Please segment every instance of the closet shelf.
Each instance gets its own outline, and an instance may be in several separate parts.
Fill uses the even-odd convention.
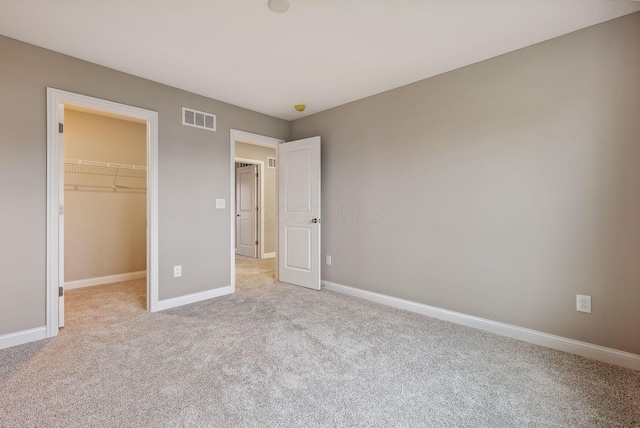
[[[93,188],[98,189],[106,189],[130,191],[146,191],[147,177],[147,168],[143,166],[130,165],[114,163],[109,163],[71,159],[64,159],[64,183],[66,189],[80,190],[82,188],[89,189]]]

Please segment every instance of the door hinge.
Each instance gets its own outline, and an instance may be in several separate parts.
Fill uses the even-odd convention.
[[[257,246],[259,242],[256,240],[255,243]]]
[[[256,211],[260,210],[259,209],[259,207],[256,207]]]
[[[64,215],[64,207],[63,205],[59,205],[59,215]]]
[[[63,287],[59,287],[59,297],[63,297],[64,293],[64,291]]]
[[[59,123],[59,133],[63,133],[64,131],[64,125],[63,123]]]
[[[257,172],[255,175],[256,178],[259,176]]]

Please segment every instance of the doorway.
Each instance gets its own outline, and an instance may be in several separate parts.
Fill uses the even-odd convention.
[[[74,162],[69,158],[65,164],[65,106],[73,106],[74,110],[99,112],[107,117],[137,121],[143,124],[146,130],[146,177],[140,178],[140,171],[134,172],[130,169],[123,174],[124,178],[112,183],[111,192],[129,192],[140,185],[142,179],[146,188],[145,206],[146,240],[146,291],[147,298],[146,307],[148,311],[156,312],[158,302],[158,275],[157,180],[158,116],[155,112],[47,87],[47,260],[47,296],[46,309],[47,337],[57,336],[60,327],[64,325],[65,244],[65,165],[70,169],[89,171],[93,168],[102,168],[97,174],[97,180],[104,180],[105,171],[109,169],[108,180],[115,179],[126,168],[122,165],[115,168],[107,162],[86,163]],[[78,189],[85,183],[78,182]],[[102,181],[95,183],[106,184]]]
[[[277,183],[276,152],[275,148],[260,146],[236,141],[235,172],[235,198],[236,230],[236,254],[262,259],[275,258],[276,253],[277,223]]]
[[[231,212],[233,219],[231,243],[232,243],[232,292],[235,292],[236,276],[237,270],[255,264],[266,265],[274,263],[276,254],[277,232],[277,145],[284,140],[233,130],[231,134],[232,185],[231,198],[232,203]],[[245,263],[235,264],[240,257]]]
[[[290,142],[237,130],[230,129],[230,176],[231,190],[230,223],[231,227],[230,246],[231,293],[236,293],[236,258],[241,256],[236,256],[236,235],[238,214],[235,201],[236,189],[236,143],[275,148],[275,155],[268,162],[274,165],[277,171],[275,175],[276,181],[274,219],[276,225],[274,262],[275,280],[317,290],[321,289],[321,268],[320,264],[321,250],[321,218],[320,137],[313,137]]]
[[[110,300],[117,305],[120,297],[123,304],[129,297],[128,292],[136,295],[134,302],[146,310],[146,295],[142,295],[139,289],[146,279],[146,217],[147,164],[146,124],[143,120],[126,116],[118,117],[99,111],[64,103],[64,294],[72,289],[84,289],[65,295],[65,309],[78,309],[78,304],[70,305],[79,296],[91,297],[98,293],[106,299],[106,294],[115,287],[105,285],[126,282],[132,287],[120,287],[116,297]],[[65,310],[65,316],[73,314]],[[62,318],[59,327],[66,321]]]

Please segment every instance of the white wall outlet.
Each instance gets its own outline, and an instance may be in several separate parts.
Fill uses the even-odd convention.
[[[178,266],[174,266],[173,271],[174,269],[174,277],[181,277],[182,275],[182,269],[181,265],[176,265]]]
[[[580,312],[592,313],[591,312],[591,296],[583,295],[577,295],[576,306],[576,310]]]
[[[330,255],[326,255],[325,257],[325,261],[326,265],[331,265],[332,263],[332,259]]]
[[[226,205],[226,200],[224,199],[216,199],[216,209],[224,209]]]

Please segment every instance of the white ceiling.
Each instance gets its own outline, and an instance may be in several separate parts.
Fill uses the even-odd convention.
[[[270,11],[265,0],[3,0],[0,4],[0,34],[99,64],[253,110],[289,120],[324,110],[518,49],[589,26],[640,10],[640,1],[605,0],[290,0],[290,10],[282,15]],[[305,113],[295,112],[293,104],[307,103]]]

